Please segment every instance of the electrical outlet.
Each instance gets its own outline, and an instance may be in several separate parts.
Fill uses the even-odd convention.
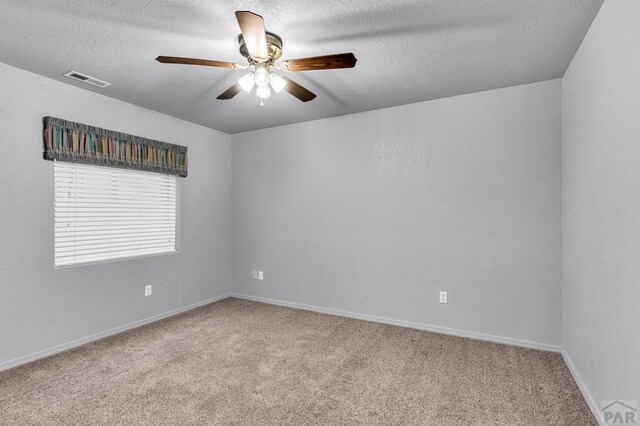
[[[440,291],[439,296],[439,302],[444,304],[448,303],[448,298],[447,291]]]
[[[146,285],[145,288],[145,297],[147,296],[151,296],[152,294],[152,285]]]
[[[263,280],[264,279],[264,275],[263,271],[258,271],[258,278],[259,280]]]
[[[258,272],[257,270],[253,270],[252,274],[252,278],[254,279],[258,279]]]

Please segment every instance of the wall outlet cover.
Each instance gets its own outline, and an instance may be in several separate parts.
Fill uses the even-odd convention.
[[[444,304],[448,303],[448,298],[447,291],[440,291],[439,298],[439,302]]]
[[[145,288],[145,296],[151,296],[152,294],[152,285],[146,285]]]
[[[258,279],[258,272],[257,270],[253,270],[252,274],[252,278],[254,279]]]
[[[259,280],[263,280],[264,279],[264,275],[263,271],[258,271],[258,278]]]

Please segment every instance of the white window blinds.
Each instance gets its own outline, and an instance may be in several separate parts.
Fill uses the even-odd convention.
[[[176,251],[177,193],[177,177],[172,175],[55,161],[54,165],[55,205],[55,265],[59,266],[172,252]]]

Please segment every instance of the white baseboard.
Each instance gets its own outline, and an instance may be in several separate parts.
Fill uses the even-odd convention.
[[[601,417],[600,413],[600,409],[596,402],[591,395],[571,359],[563,346],[561,353],[565,362],[585,400],[595,418],[599,424],[604,424]]]
[[[276,305],[306,310],[321,313],[368,321],[393,325],[451,335],[504,344],[553,352],[561,352],[561,347],[544,343],[534,342],[505,337],[497,336],[474,332],[426,324],[394,319],[327,308],[297,303],[258,297],[242,294],[232,293],[228,296]]]
[[[56,346],[28,355],[4,362],[0,363],[0,371],[6,370],[24,364],[49,356],[110,336],[154,322],[169,317],[212,303],[229,297],[231,294],[226,294],[212,298],[187,306],[179,308],[118,327],[82,338],[60,345]]]

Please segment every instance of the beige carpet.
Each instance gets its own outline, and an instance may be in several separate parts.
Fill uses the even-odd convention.
[[[0,373],[0,424],[252,424],[316,424],[531,425],[596,425],[560,354],[526,349],[285,308],[230,298],[189,312],[17,368]]]

